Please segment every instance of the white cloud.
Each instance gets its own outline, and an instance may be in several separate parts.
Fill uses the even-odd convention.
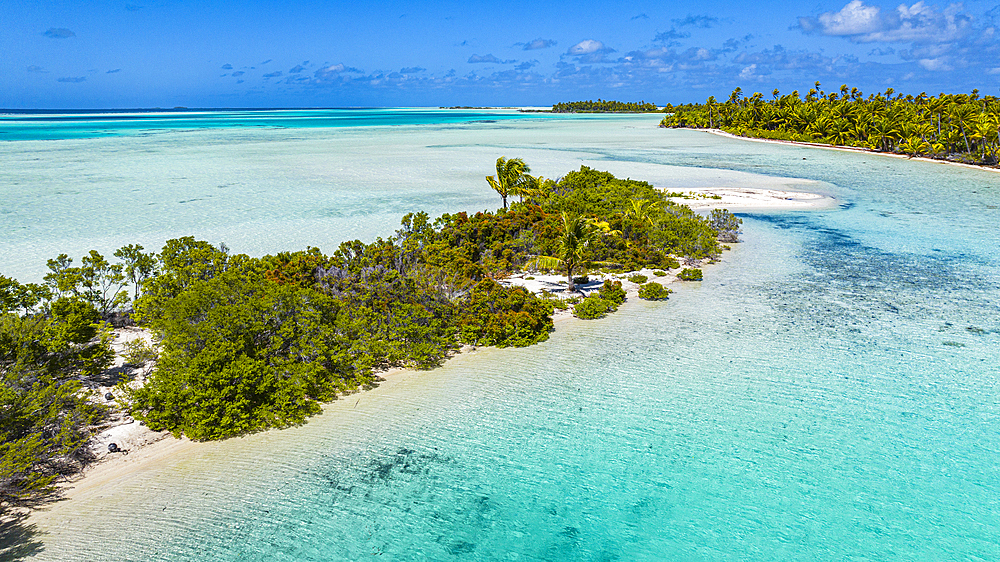
[[[922,59],[918,60],[918,64],[926,70],[935,71],[946,71],[953,70],[954,67],[949,63],[947,57],[939,57],[932,59]]]
[[[575,56],[580,55],[584,55],[606,51],[603,43],[596,40],[586,39],[569,48],[567,54]]]
[[[821,14],[818,18],[823,34],[836,36],[855,35],[870,33],[882,30],[882,25],[879,8],[874,6],[865,6],[861,0],[852,0],[838,12],[829,12]]]
[[[867,5],[861,0],[852,0],[839,11],[824,13],[815,18],[805,17],[799,18],[799,28],[808,33],[817,32],[829,36],[846,37],[855,42],[901,42],[942,43],[964,37],[971,28],[971,18],[962,12],[962,4],[951,4],[942,11],[921,1],[911,5],[901,4],[894,11],[883,14],[879,7]]]
[[[739,75],[739,79],[750,79],[755,77],[755,72],[757,68],[757,64],[755,63],[743,68]]]

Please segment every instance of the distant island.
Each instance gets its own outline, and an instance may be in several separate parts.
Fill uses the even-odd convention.
[[[669,106],[660,126],[671,128],[717,129],[738,136],[791,142],[814,143],[982,166],[997,167],[1000,147],[1000,98],[992,96],[980,97],[977,89],[970,94],[908,95],[896,94],[892,88],[865,97],[861,90],[842,85],[838,91],[824,92],[817,81],[803,98],[798,91],[783,95],[776,89],[771,92],[772,99],[767,99],[759,92],[746,97],[740,87],[734,90],[727,101],[721,102],[711,97],[704,103]]]
[[[554,104],[551,111],[554,113],[651,113],[663,111],[655,104],[643,101],[637,102],[624,102],[599,99],[596,101],[589,100],[585,101],[565,102]]]

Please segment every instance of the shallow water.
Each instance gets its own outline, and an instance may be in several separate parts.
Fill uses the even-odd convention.
[[[669,187],[747,184],[821,190],[842,199],[835,211],[744,215],[744,240],[698,283],[679,284],[667,303],[634,302],[606,320],[562,323],[549,341],[527,349],[479,350],[432,371],[405,374],[376,390],[339,401],[303,427],[202,446],[194,455],[139,473],[99,498],[57,505],[40,520],[41,560],[355,560],[374,555],[401,560],[995,559],[1000,557],[1000,450],[998,446],[997,351],[1000,347],[999,174],[903,160],[731,140],[694,132],[656,130],[646,116],[399,127],[341,131],[271,131],[256,153],[258,188],[276,203],[230,217],[216,200],[205,204],[232,224],[210,234],[246,233],[230,245],[257,253],[289,241],[330,247],[307,237],[334,235],[363,218],[351,236],[386,235],[400,214],[431,202],[420,186],[441,165],[434,189],[452,195],[440,209],[496,207],[482,180],[497,153],[524,156],[541,174],[555,176],[585,163]],[[345,161],[336,193],[354,215],[325,218],[295,215],[296,194],[284,194],[280,177],[334,169],[326,160]],[[209,171],[239,151],[228,132],[208,131],[213,141],[184,149],[187,133],[157,133],[161,157],[190,151],[192,166]],[[151,238],[183,228],[202,236],[195,212],[166,225],[144,217]],[[95,140],[59,141],[43,157],[60,163]],[[69,226],[80,219],[70,205],[58,221]],[[317,180],[317,198],[334,196],[327,183]],[[368,167],[377,148],[385,165]],[[90,151],[87,168],[103,167]],[[261,232],[270,223],[286,235]]]

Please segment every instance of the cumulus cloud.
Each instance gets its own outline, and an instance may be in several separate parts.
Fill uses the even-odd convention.
[[[347,66],[342,63],[327,65],[314,72],[313,76],[314,82],[332,82],[340,79],[344,73],[356,73],[363,74],[363,71],[359,70],[359,69]]]
[[[586,39],[569,48],[567,54],[575,56],[584,55],[601,52],[605,52],[606,48],[602,42],[596,40]]]
[[[109,74],[112,74],[120,72],[122,70],[119,68],[115,69],[109,70],[105,73]]]
[[[427,69],[420,67],[405,67],[398,71],[402,74],[414,74],[422,72]]]
[[[517,44],[519,45],[523,45],[523,50],[536,50],[548,48],[552,47],[556,45],[556,41],[549,39],[538,38],[523,44]]]
[[[68,29],[64,28],[50,28],[42,34],[46,37],[56,39],[64,39],[76,36],[74,32]]]
[[[246,73],[243,71],[236,71],[232,73],[231,76],[236,77],[238,77],[243,75]]]
[[[641,13],[629,19],[632,21],[642,19],[650,19],[648,15],[644,13]]]
[[[901,3],[894,11],[884,13],[879,7],[867,5],[861,0],[852,0],[839,11],[822,13],[817,17],[799,17],[798,28],[807,33],[817,33],[829,36],[845,37],[855,42],[941,42],[952,41],[966,36],[971,27],[971,17],[961,11],[961,5],[953,4],[942,10],[920,1],[910,6]]]
[[[57,82],[66,83],[80,83],[86,81],[86,77],[61,77],[57,79]]]
[[[301,73],[305,68],[304,66],[300,64],[301,65],[297,65],[288,71],[291,74]]]
[[[233,66],[232,65],[227,63],[227,64],[222,65],[222,67],[221,68],[225,70],[232,70],[233,68]]]
[[[267,73],[262,76],[262,77],[266,79],[279,77],[283,75],[283,71],[274,71],[276,72]]]
[[[260,66],[265,65],[272,61],[274,59],[268,59],[264,61],[259,63]]]
[[[36,73],[46,73],[48,72],[41,67],[36,65],[29,65],[26,70],[29,72]]]
[[[538,60],[532,60],[530,61],[525,61],[519,64],[515,68],[514,66],[515,70],[523,72],[529,69],[538,64]]]
[[[575,57],[579,63],[603,63],[610,62],[606,59],[605,55],[615,52],[615,49],[605,46],[601,41],[590,39],[586,39],[570,47],[563,56]]]

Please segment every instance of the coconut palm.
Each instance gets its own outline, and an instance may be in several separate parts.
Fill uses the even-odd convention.
[[[491,188],[498,192],[502,199],[504,209],[507,209],[507,198],[511,195],[516,195],[526,181],[526,176],[530,169],[528,165],[520,158],[514,158],[508,159],[502,156],[496,160],[496,176],[487,176],[486,179]]]
[[[577,215],[570,215],[562,212],[563,232],[558,256],[536,256],[527,266],[532,269],[557,269],[566,272],[568,285],[567,291],[572,292],[576,288],[573,278],[575,273],[595,263],[600,264],[605,262],[594,262],[586,259],[588,247],[604,233],[608,230],[607,223],[599,223],[585,217]]]

